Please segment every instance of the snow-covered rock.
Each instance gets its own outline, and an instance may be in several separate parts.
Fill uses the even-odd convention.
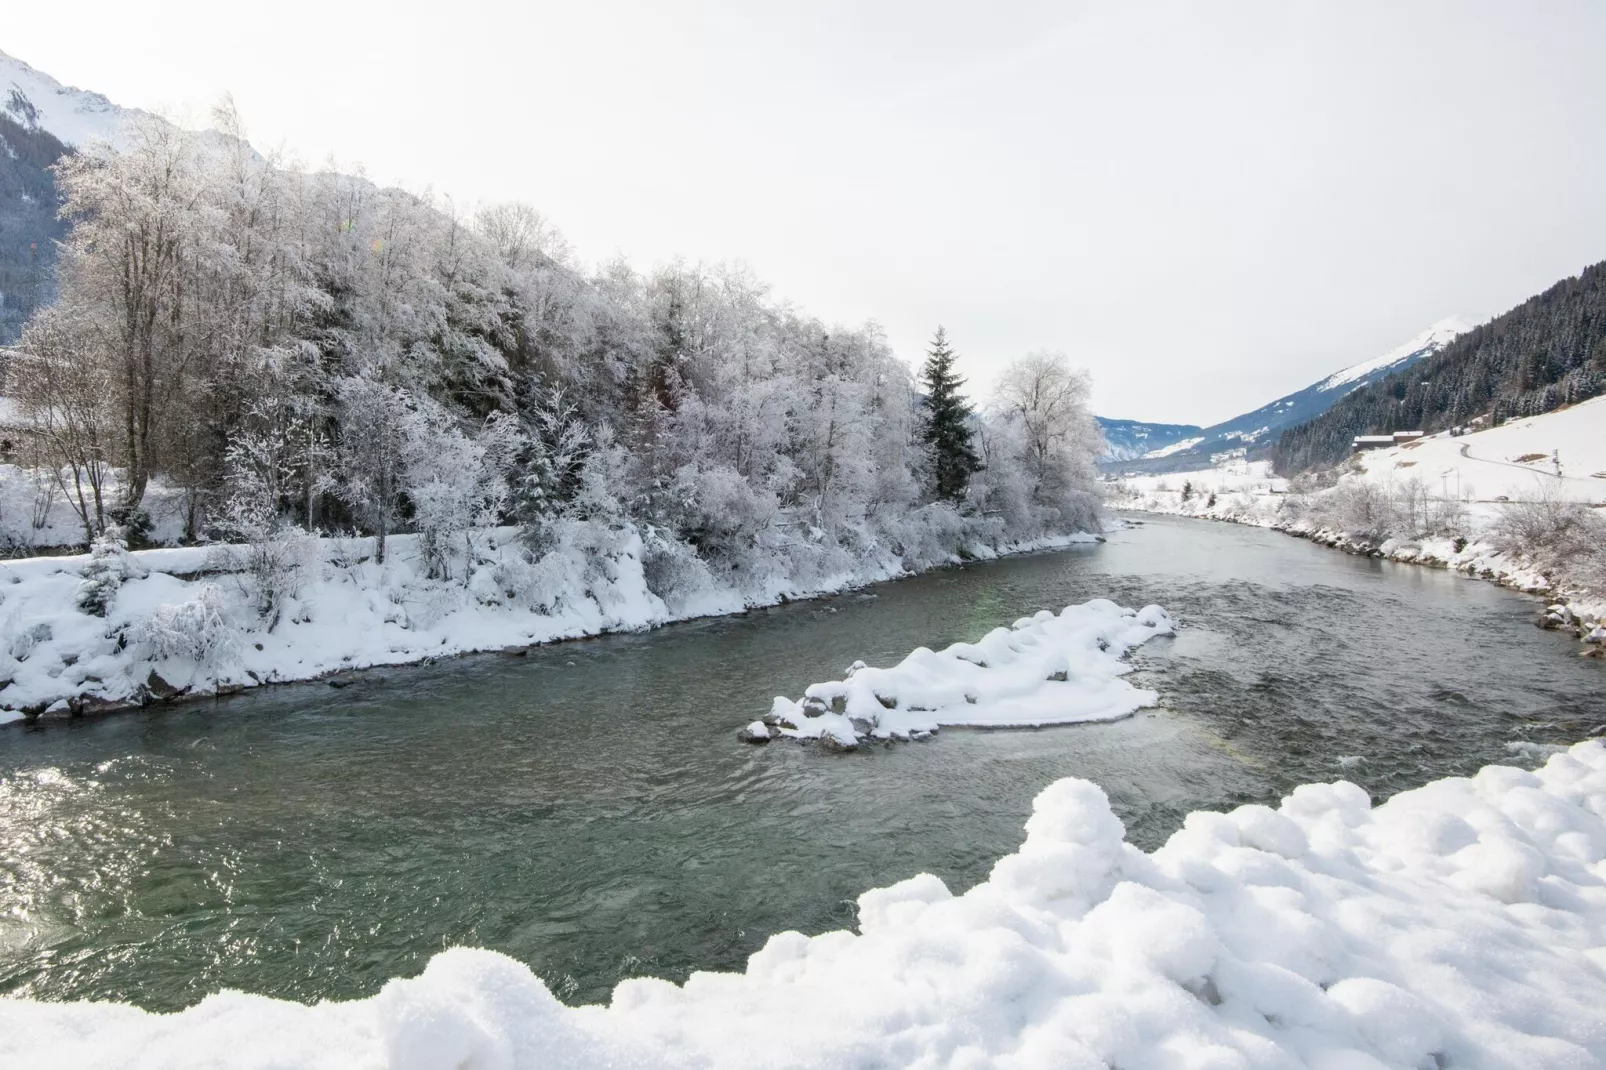
[[[1101,599],[1066,608],[1058,616],[1045,610],[1005,628],[997,628],[975,643],[956,643],[939,652],[919,647],[893,668],[870,668],[857,661],[842,681],[812,684],[797,702],[778,696],[765,722],[783,736],[851,748],[865,739],[920,739],[944,726],[1025,727],[1108,720],[1126,716],[1157,701],[1157,693],[1135,687],[1122,678],[1133,667],[1121,659],[1130,649],[1156,636],[1175,634],[1168,614],[1157,605],[1135,611]]]
[[[564,1007],[526,967],[493,951],[456,949],[438,954],[419,977],[392,981],[372,999],[307,1006],[234,992],[219,993],[178,1014],[158,1015],[113,1003],[53,1004],[0,999],[0,1065],[66,1069],[391,1067],[400,1070],[511,1070],[592,1067],[927,1067],[1086,1070],[1295,1070],[1299,1068],[1590,1068],[1606,1064],[1606,745],[1592,740],[1553,756],[1535,773],[1499,766],[1404,793],[1375,808],[1361,789],[1347,782],[1299,787],[1276,808],[1252,804],[1227,813],[1197,812],[1153,855],[1130,846],[1101,789],[1081,779],[1060,780],[1038,795],[1022,847],[996,863],[988,880],[959,896],[926,873],[858,897],[858,932],[775,934],[739,974],[695,973],[683,986],[646,978],[621,982],[608,1006]]]

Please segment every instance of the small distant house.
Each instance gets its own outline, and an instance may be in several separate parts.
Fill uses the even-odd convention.
[[[1368,450],[1392,447],[1417,441],[1423,438],[1425,433],[1421,431],[1398,431],[1388,435],[1369,435],[1357,436],[1352,439],[1352,451],[1357,453]]]

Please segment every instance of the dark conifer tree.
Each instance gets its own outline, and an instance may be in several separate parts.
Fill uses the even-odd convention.
[[[939,326],[921,374],[921,381],[926,394],[923,435],[932,450],[935,493],[939,499],[957,501],[963,498],[971,475],[980,468],[980,460],[972,447],[969,419],[973,410],[959,391],[965,381],[954,372],[955,355],[947,343],[944,329]]]

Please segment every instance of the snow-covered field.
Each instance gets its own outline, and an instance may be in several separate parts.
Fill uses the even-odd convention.
[[[1523,501],[1546,489],[1562,497],[1598,505],[1606,503],[1606,395],[1545,415],[1514,420],[1495,428],[1459,436],[1439,433],[1406,445],[1361,453],[1356,461],[1368,481],[1385,484],[1417,476],[1438,493],[1470,499],[1485,502],[1502,497]],[[1561,470],[1559,478],[1553,458],[1559,457]]]
[[[473,555],[458,554],[453,579],[428,579],[417,536],[392,536],[384,565],[374,562],[372,539],[312,539],[311,559],[297,566],[300,577],[269,621],[259,612],[259,586],[244,568],[243,548],[201,546],[117,554],[112,566],[118,578],[104,618],[79,607],[90,555],[20,559],[0,563],[0,725],[22,719],[23,712],[121,705],[178,694],[205,694],[267,683],[311,679],[325,674],[654,626],[690,617],[715,615],[890,579],[930,565],[885,551],[858,558],[831,558],[824,571],[777,573],[737,589],[694,561],[677,563],[691,577],[653,590],[650,553],[634,526],[565,523],[555,545],[536,560],[525,551],[516,528],[491,529],[477,534]],[[1071,534],[995,546],[973,541],[964,551],[976,559],[1096,541],[1093,535]]]
[[[743,737],[757,743],[773,736],[818,740],[838,748],[853,748],[866,739],[923,739],[943,726],[1026,727],[1117,719],[1158,701],[1156,692],[1136,688],[1121,677],[1132,670],[1122,658],[1127,651],[1155,636],[1175,634],[1165,610],[1151,605],[1138,612],[1101,599],[1067,607],[1058,615],[1045,611],[992,631],[976,643],[955,643],[939,653],[920,647],[893,668],[871,668],[857,661],[843,681],[812,684],[798,702],[778,696],[769,715],[743,729]]]
[[[741,974],[696,973],[682,986],[650,978],[621,982],[608,1006],[566,1007],[522,964],[487,950],[452,949],[437,955],[419,977],[392,981],[372,999],[307,1006],[236,992],[219,993],[180,1013],[160,1016],[115,1003],[52,1004],[0,999],[0,1065],[61,1070],[387,1067],[393,1070],[508,1070],[593,1067],[910,1067],[1168,1070],[1585,1069],[1606,1065],[1606,745],[1593,740],[1551,757],[1536,773],[1493,765],[1473,777],[1439,780],[1373,808],[1363,790],[1347,782],[1299,787],[1275,809],[1252,804],[1227,813],[1197,812],[1153,855],[1131,847],[1101,788],[1081,779],[1060,780],[1038,795],[1022,847],[996,863],[988,880],[959,896],[927,874],[858,897],[858,931],[774,934]]]
[[[1197,471],[1126,477],[1121,480],[1119,486],[1126,499],[1123,504],[1152,511],[1174,512],[1180,515],[1208,515],[1211,510],[1228,508],[1227,502],[1240,509],[1259,507],[1275,509],[1279,496],[1287,493],[1288,481],[1272,474],[1270,461],[1240,461]]]

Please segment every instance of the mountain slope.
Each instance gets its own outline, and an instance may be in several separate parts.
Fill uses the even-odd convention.
[[[58,202],[51,166],[69,149],[46,130],[27,128],[0,112],[0,346],[14,341],[34,309],[53,300],[56,242],[65,236],[67,226],[57,216]]]
[[[145,113],[117,106],[102,95],[65,86],[20,60],[0,51],[0,346],[15,342],[32,311],[54,299],[55,244],[65,236],[66,226],[57,216],[58,202],[52,167],[65,153],[99,140],[116,144],[131,121]]]
[[[1436,323],[1406,343],[1380,356],[1343,369],[1308,387],[1278,399],[1262,407],[1206,429],[1200,452],[1244,446],[1271,445],[1282,430],[1305,422],[1325,411],[1347,394],[1409,367],[1442,349],[1468,328],[1457,319],[1447,318]]]
[[[1515,308],[1461,336],[1404,374],[1397,370],[1350,392],[1325,412],[1282,435],[1273,457],[1278,471],[1285,474],[1333,465],[1348,455],[1354,435],[1408,430],[1441,431],[1484,417],[1494,427],[1513,417],[1537,415],[1606,393],[1606,261],[1558,283]]]
[[[1406,369],[1441,351],[1468,328],[1456,318],[1447,318],[1436,323],[1403,344],[1379,356],[1346,367],[1306,387],[1246,413],[1203,429],[1196,444],[1159,456],[1147,456],[1121,466],[1124,470],[1179,471],[1207,466],[1211,454],[1242,447],[1261,456],[1269,452],[1285,429],[1303,424],[1320,415],[1348,395]]]
[[[1196,425],[1150,423],[1134,420],[1094,417],[1106,440],[1107,448],[1102,459],[1106,461],[1120,461],[1140,458],[1154,451],[1172,447],[1176,444],[1199,436],[1204,429]]]
[[[115,105],[103,95],[65,86],[19,59],[0,51],[0,111],[23,129],[45,131],[68,147],[77,148],[97,140],[117,143],[120,133],[132,119],[145,113]]]

